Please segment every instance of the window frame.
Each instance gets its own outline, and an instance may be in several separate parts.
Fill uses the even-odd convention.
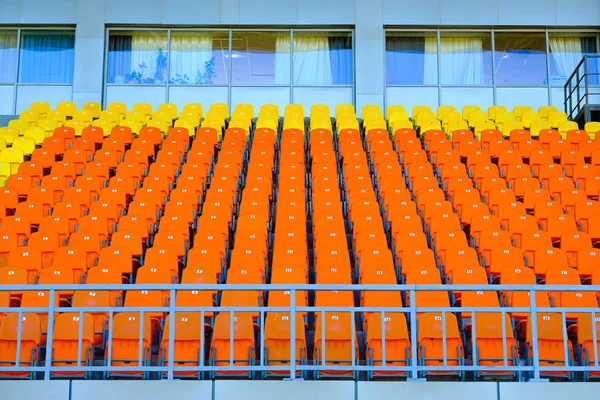
[[[355,58],[356,40],[354,27],[342,27],[334,28],[328,27],[288,28],[260,28],[256,27],[246,28],[226,28],[218,27],[212,28],[208,27],[192,28],[170,28],[146,26],[139,27],[129,26],[107,26],[105,30],[104,62],[103,71],[103,93],[102,104],[106,107],[107,99],[107,91],[109,87],[117,86],[126,87],[164,87],[165,93],[165,102],[170,102],[170,88],[192,87],[197,88],[207,87],[207,85],[197,84],[170,84],[168,78],[164,84],[108,83],[108,50],[110,33],[114,31],[138,31],[167,32],[167,50],[169,55],[171,50],[171,33],[176,32],[190,32],[207,33],[228,32],[229,37],[227,55],[229,61],[228,70],[227,84],[211,84],[210,87],[227,88],[228,104],[231,105],[232,93],[232,88],[244,87],[249,88],[289,88],[290,95],[289,102],[294,103],[294,88],[341,88],[352,89],[352,98],[354,103],[356,96],[356,62]],[[232,57],[232,43],[233,35],[237,33],[268,33],[271,32],[285,32],[290,34],[290,63],[289,84],[233,84]],[[335,33],[344,33],[349,35],[351,46],[351,83],[343,85],[296,84],[293,80],[294,74],[293,58],[294,40],[294,32],[305,33],[311,32],[324,34]],[[169,57],[167,64],[167,75],[170,79],[170,72],[171,62]]]
[[[21,56],[22,34],[23,31],[31,32],[32,31],[64,31],[72,32],[75,39],[73,50],[73,82],[75,76],[76,44],[76,30],[74,26],[34,26],[30,27],[10,26],[0,26],[0,31],[5,32],[17,32],[16,55],[16,61],[14,78],[12,82],[8,82],[0,83],[1,87],[13,87],[12,110],[13,115],[16,115],[18,91],[19,87],[32,87],[39,86],[50,87],[54,86],[65,87],[73,87],[74,82],[68,83],[23,83],[19,82],[20,69],[21,65]]]
[[[437,88],[439,105],[444,104],[442,93],[443,89],[462,88],[485,89],[492,89],[493,97],[493,104],[497,105],[497,89],[508,89],[543,88],[547,90],[548,104],[553,104],[552,90],[561,86],[552,85],[550,70],[551,55],[549,45],[549,38],[551,34],[562,33],[579,34],[583,35],[590,34],[596,36],[596,49],[600,55],[600,29],[570,27],[566,28],[547,28],[533,27],[529,29],[501,28],[489,28],[481,27],[469,29],[465,29],[458,27],[445,27],[433,28],[411,27],[406,28],[392,27],[384,27],[384,49],[387,42],[387,38],[395,33],[411,33],[416,35],[426,33],[436,32],[438,47],[437,60],[438,84],[418,85],[388,84],[384,78],[384,106],[388,105],[387,88],[401,88],[420,87]],[[491,49],[492,85],[466,85],[442,84],[440,77],[441,54],[440,43],[442,33],[451,33],[455,34],[466,33],[491,33]],[[546,84],[537,86],[529,85],[498,85],[496,81],[496,42],[495,33],[508,33],[519,34],[542,33],[545,38],[545,55],[546,65],[545,78]],[[384,51],[383,60],[383,73],[385,78],[387,72],[387,51]]]

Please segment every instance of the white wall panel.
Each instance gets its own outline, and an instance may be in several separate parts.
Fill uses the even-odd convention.
[[[385,399],[400,398],[403,400],[423,400],[427,399],[462,400],[497,400],[497,384],[492,382],[358,382],[357,386],[358,394],[358,400]]]
[[[383,7],[382,0],[355,0],[356,26],[356,36],[357,40],[362,40],[366,39],[375,40],[382,40],[383,37],[381,28],[383,21]]]
[[[590,26],[597,27],[600,23],[600,1],[596,0],[556,0],[556,5],[557,25]]]
[[[15,90],[13,85],[7,86],[9,85],[0,85],[0,115],[13,115],[14,91]]]
[[[278,105],[279,109],[283,110],[285,106],[290,103],[290,89],[287,87],[233,87],[231,90],[231,103],[230,110],[233,110],[237,104],[244,103],[253,104],[256,113],[258,111],[261,105],[269,103]]]
[[[552,99],[552,105],[558,108],[559,110],[564,111],[564,88],[558,88],[554,87],[551,89]]]
[[[386,106],[395,105],[403,105],[407,111],[412,109],[413,106],[418,105],[425,105],[435,109],[439,106],[438,95],[438,87],[389,87],[387,90],[387,99]]]
[[[440,4],[441,24],[446,25],[473,25],[473,20],[478,25],[498,25],[497,2],[503,0],[440,0]]]
[[[20,17],[20,23],[36,23],[48,25],[51,24],[74,24],[77,22],[78,0],[20,0],[21,4]]]
[[[383,0],[383,24],[391,26],[398,25],[440,25],[441,19],[440,0]]]
[[[311,88],[295,87],[293,90],[293,101],[294,103],[303,105],[307,114],[313,104],[323,104],[328,105],[332,116],[334,115],[336,105],[341,104],[353,104],[352,88]]]
[[[166,102],[166,87],[149,86],[108,86],[106,93],[106,104],[113,102],[122,102],[126,104],[128,109],[133,108],[133,105],[137,103],[143,102],[152,104],[153,108],[156,109],[161,104]]]
[[[195,87],[184,87],[170,86],[169,91],[169,102],[177,105],[180,111],[182,110],[184,105],[190,103],[200,103],[205,111],[209,109],[210,105],[214,103],[227,103],[228,99],[228,89],[225,87],[212,87],[208,85]]]
[[[221,23],[225,25],[234,25],[240,23],[240,0],[221,0]]]
[[[549,100],[548,97],[548,88],[505,88],[497,87],[497,104],[506,106],[508,109],[512,109],[516,105],[528,105],[535,109],[542,105],[548,105]]]
[[[296,25],[298,20],[297,5],[297,0],[239,0],[239,4],[240,24],[255,25],[265,24],[268,25]]]
[[[243,397],[244,400],[279,400],[283,399],[288,400],[346,400],[355,398],[354,382],[348,381],[234,381],[215,381],[214,392],[214,400],[237,400]]]
[[[356,68],[356,88],[357,94],[383,94],[384,86],[384,73],[382,65],[385,53],[385,47],[384,40],[356,40],[356,58],[355,62]]]
[[[163,9],[162,4],[163,0],[104,0],[106,4],[105,22],[110,24],[119,23],[152,24],[158,24],[162,23],[162,13]]]
[[[198,25],[203,24],[214,25],[219,23],[221,18],[221,1],[209,0],[169,0],[163,2],[163,23],[175,25],[180,24],[189,24]]]
[[[41,101],[49,102],[51,109],[55,109],[59,102],[68,101],[72,101],[72,86],[53,86],[31,85],[27,85],[25,86],[18,86],[17,91],[17,103],[16,112],[18,115],[21,111],[29,109],[32,102]]]
[[[0,381],[0,391],[2,400],[42,399],[53,400],[69,400],[69,381],[64,381],[56,380],[54,381]]]
[[[0,0],[0,23],[13,24],[17,24],[20,20],[20,4],[21,0]]]
[[[157,381],[73,381],[72,384],[71,400],[129,400],[133,399],[156,400],[172,399],[183,400],[200,400],[211,399],[212,395],[212,383],[209,381],[169,381],[165,380]]]
[[[486,110],[491,105],[493,105],[493,88],[442,88],[441,93],[441,100],[442,104],[453,105],[459,110],[466,105],[477,105]]]
[[[73,86],[74,92],[94,92],[101,93],[102,89],[102,82],[104,59],[104,40],[100,38],[78,38],[76,35],[75,48],[75,53]]]
[[[343,0],[297,0],[298,14],[298,24],[305,25],[353,25],[355,21],[355,9],[353,1]]]
[[[501,25],[514,25],[521,26],[534,25],[538,26],[555,25],[557,20],[555,0],[498,0],[497,10],[498,14],[498,23]],[[572,10],[578,13],[578,11]]]

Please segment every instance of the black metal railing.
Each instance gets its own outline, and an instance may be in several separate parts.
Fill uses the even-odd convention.
[[[585,55],[578,64],[568,79],[564,87],[564,99],[565,111],[570,119],[575,119],[579,114],[587,105],[594,104],[600,105],[600,55]]]

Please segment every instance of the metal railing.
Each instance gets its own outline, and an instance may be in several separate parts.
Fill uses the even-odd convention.
[[[585,55],[578,64],[568,79],[564,87],[564,99],[565,111],[571,120],[575,119],[584,107],[591,104],[600,105],[600,55]]]
[[[544,308],[536,306],[536,292],[570,292],[598,294],[600,286],[502,285],[284,285],[244,285],[240,284],[214,285],[179,284],[175,285],[105,285],[90,284],[86,285],[0,285],[0,292],[48,292],[48,308],[0,308],[0,313],[17,313],[19,317],[15,360],[0,360],[0,373],[5,378],[16,372],[32,373],[30,378],[60,378],[56,373],[132,373],[157,374],[155,378],[179,379],[184,372],[195,372],[200,379],[242,370],[250,377],[268,377],[273,373],[293,379],[306,378],[309,372],[318,377],[348,374],[355,379],[362,373],[370,377],[374,374],[394,374],[411,379],[420,379],[426,376],[454,372],[463,379],[465,374],[485,370],[488,375],[511,373],[514,378],[536,380],[561,372],[570,375],[579,373],[600,375],[597,323],[600,319],[600,308]],[[315,362],[299,362],[296,346],[296,322],[304,313],[310,318],[322,313],[323,319],[329,313],[350,313],[351,331],[356,333],[362,327],[362,313],[379,313],[381,325],[381,360],[371,360],[368,354],[361,358],[356,334],[349,334],[351,357],[346,360],[327,360],[326,348],[327,334],[324,323],[320,324],[322,353]],[[82,365],[82,329],[83,323],[79,323],[77,360],[73,360],[73,366],[53,365],[53,329],[56,313],[79,313],[79,322],[85,313],[108,313],[108,324],[104,365]],[[176,314],[180,312],[200,313],[201,330],[204,334],[206,313],[229,313],[230,339],[228,365],[217,365],[205,355],[207,340],[203,333],[198,339],[200,351],[195,366],[180,366],[174,354]],[[506,338],[513,330],[514,326],[506,326],[505,317],[515,313],[529,313],[531,361],[519,355],[514,363],[506,340],[502,340],[503,356],[496,360],[496,365],[478,364],[478,353],[476,318],[483,313],[500,313],[502,338]],[[176,292],[189,290],[206,291],[258,291],[262,292],[285,291],[289,293],[290,307],[181,307],[176,304]],[[61,291],[77,292],[124,291],[129,290],[168,291],[170,300],[167,307],[55,307],[55,300]],[[415,307],[417,293],[435,291],[452,293],[473,291],[518,292],[529,292],[530,307]],[[409,306],[384,308],[378,307],[304,307],[296,304],[296,295],[298,291],[309,293],[335,291],[369,292],[399,291],[406,296]],[[113,317],[122,312],[140,313],[139,357],[132,366],[112,366]],[[144,365],[142,346],[145,319],[144,314],[151,312],[165,313],[170,326],[168,355],[162,364],[155,360],[152,365]],[[21,360],[22,317],[24,313],[42,313],[48,316],[47,326],[41,326],[46,333],[45,361],[33,366],[23,366]],[[276,366],[265,357],[265,317],[270,312],[289,313],[289,360]],[[553,313],[561,316],[564,365],[552,365],[539,357],[538,326],[538,313]],[[572,363],[568,329],[573,322],[567,320],[567,313],[587,313],[591,315],[594,355],[588,365],[576,365]],[[234,360],[234,327],[235,313],[257,312],[258,317],[255,321],[257,357],[242,366]],[[470,323],[472,341],[463,340],[465,350],[471,353],[471,362],[456,362],[448,357],[446,323],[451,313],[459,315],[470,313],[472,319],[462,322],[465,326]],[[420,313],[438,313],[443,354],[433,362],[428,362],[421,353],[418,322]],[[385,355],[390,353],[385,321],[393,313],[401,313],[408,317],[409,346],[406,360],[391,360]]]

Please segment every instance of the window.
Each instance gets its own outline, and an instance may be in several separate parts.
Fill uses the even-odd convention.
[[[172,32],[171,36],[170,57],[170,77],[169,84],[173,85],[180,84],[192,84],[196,85],[203,84],[228,85],[228,48],[229,36],[228,32],[216,33],[178,32]]]
[[[436,85],[438,81],[437,72],[437,38],[435,32],[421,34],[414,33],[398,34],[392,34],[386,38],[386,78],[387,84],[396,85]]]
[[[5,83],[14,83],[16,75],[17,55],[17,32],[4,31],[0,31],[0,84]]]
[[[440,79],[442,85],[492,85],[492,78],[491,35],[488,33],[476,33],[472,34],[464,33],[442,33],[440,39]]]
[[[544,33],[495,33],[495,52],[496,86],[543,86],[547,84],[546,43]]]
[[[165,84],[167,79],[167,67],[168,60],[167,47],[167,32],[136,31],[132,32],[120,31],[114,31],[110,33],[108,49],[108,83],[125,84]]]
[[[564,33],[551,33],[549,36],[550,62],[550,81],[552,86],[564,86],[568,78],[572,74],[584,55],[593,54],[597,54],[597,44],[598,36],[591,34],[587,35]]]
[[[294,54],[293,61],[294,85],[352,85],[352,51],[351,34],[330,34],[306,32],[294,32]]]
[[[70,31],[23,31],[21,37],[20,61],[19,62],[19,83],[34,84],[72,84],[73,80],[74,66],[74,43],[75,39],[74,32]]]
[[[272,85],[276,84],[289,85],[291,72],[290,55],[290,32],[233,32],[232,37],[232,50],[231,54],[232,80],[232,85]]]

